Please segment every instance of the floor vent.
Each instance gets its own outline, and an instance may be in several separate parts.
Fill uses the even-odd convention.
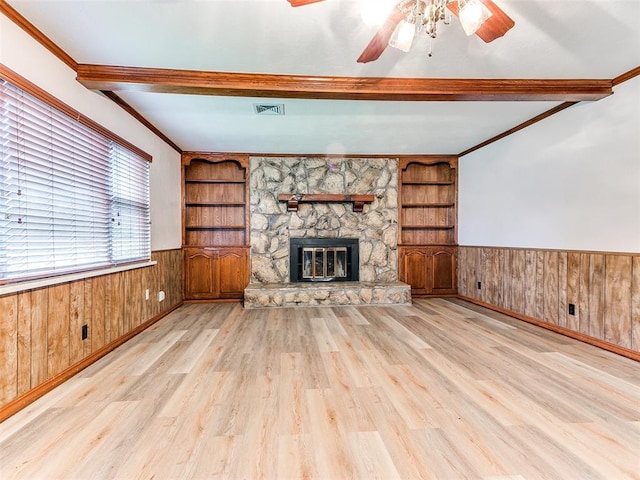
[[[284,104],[253,104],[255,113],[258,115],[284,115]]]

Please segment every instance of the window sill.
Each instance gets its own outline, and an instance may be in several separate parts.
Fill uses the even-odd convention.
[[[123,265],[101,269],[68,274],[33,280],[28,280],[11,284],[0,285],[0,296],[54,285],[64,283],[111,274],[124,271],[153,266],[157,264],[157,261],[148,261]]]

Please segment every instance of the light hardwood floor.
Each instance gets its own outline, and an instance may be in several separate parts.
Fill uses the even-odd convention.
[[[238,304],[188,304],[0,425],[0,479],[207,479],[212,478],[345,479],[507,479],[616,480],[640,478],[640,368],[636,362],[457,300],[415,300],[412,307],[354,307],[245,310]]]

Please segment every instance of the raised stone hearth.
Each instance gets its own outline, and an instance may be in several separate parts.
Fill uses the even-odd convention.
[[[310,306],[363,305],[404,305],[411,304],[410,286],[401,282],[378,283],[374,282],[325,282],[321,283],[290,283],[272,284],[252,283],[245,289],[244,300],[244,308],[250,308]]]

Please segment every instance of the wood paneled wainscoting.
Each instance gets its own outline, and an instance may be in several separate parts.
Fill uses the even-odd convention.
[[[181,304],[183,299],[182,278],[182,251],[177,249],[153,252],[152,259],[158,263],[153,266],[141,268],[0,296],[0,422],[118,346]],[[82,339],[83,325],[87,325],[87,339]],[[158,300],[159,291],[166,293],[163,301]],[[149,289],[149,300],[145,299],[145,289]]]
[[[599,346],[640,361],[640,254],[491,247],[460,246],[458,252],[458,288],[460,296],[465,299]]]

